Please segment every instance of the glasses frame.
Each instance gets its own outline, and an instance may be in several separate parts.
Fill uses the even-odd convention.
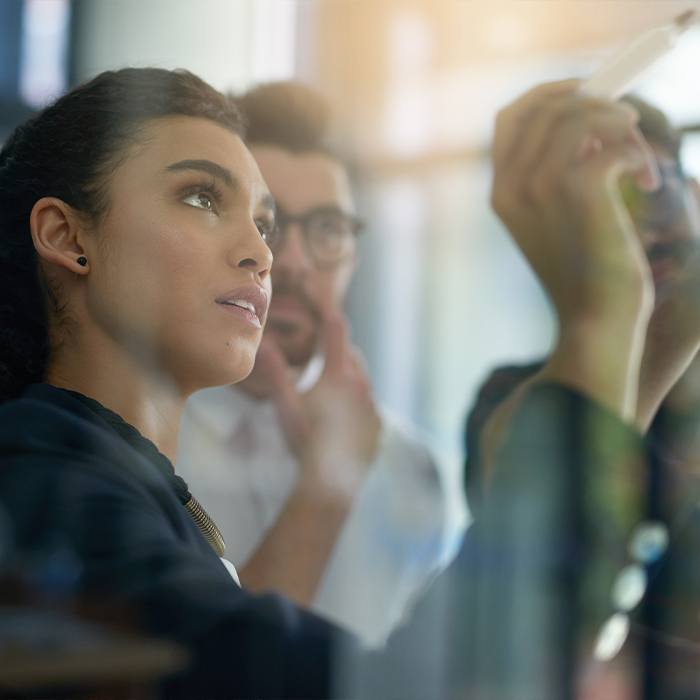
[[[276,234],[273,241],[269,246],[273,253],[283,247],[287,229],[294,224],[299,224],[305,249],[316,268],[327,270],[333,270],[345,261],[354,256],[354,252],[343,255],[336,260],[330,261],[319,260],[309,239],[309,225],[314,217],[325,213],[339,215],[350,225],[353,242],[365,230],[365,222],[351,214],[343,211],[337,206],[326,206],[314,209],[302,215],[290,215],[277,206],[275,214],[275,222]]]

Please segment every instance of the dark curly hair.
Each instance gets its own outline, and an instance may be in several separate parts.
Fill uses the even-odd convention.
[[[56,197],[83,214],[90,225],[96,226],[109,210],[109,174],[126,158],[129,146],[138,142],[146,124],[159,118],[178,115],[207,118],[244,137],[243,123],[238,108],[229,100],[190,72],[145,68],[131,68],[101,74],[89,82],[71,91],[14,132],[0,151],[0,403],[20,396],[29,384],[44,379],[50,355],[49,313],[60,313],[59,298],[44,279],[30,233],[29,220],[34,204],[44,196]]]

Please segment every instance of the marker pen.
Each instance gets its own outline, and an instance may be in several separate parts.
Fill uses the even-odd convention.
[[[657,60],[674,47],[677,39],[690,25],[695,15],[695,10],[689,10],[679,16],[670,24],[650,30],[637,38],[622,51],[607,62],[582,84],[580,91],[588,96],[614,99],[627,92],[640,75]]]

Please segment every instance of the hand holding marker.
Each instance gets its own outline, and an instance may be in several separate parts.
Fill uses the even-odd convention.
[[[639,76],[650,66],[674,47],[677,39],[690,25],[695,15],[692,9],[679,16],[670,24],[650,30],[637,38],[620,53],[616,55],[582,84],[580,91],[588,96],[615,99],[630,89]]]

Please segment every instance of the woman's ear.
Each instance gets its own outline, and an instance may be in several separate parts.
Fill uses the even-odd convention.
[[[41,258],[50,263],[63,267],[76,274],[88,274],[89,268],[81,243],[83,229],[80,219],[72,208],[61,200],[53,197],[46,197],[36,202],[31,212],[30,221],[31,233],[35,249]]]

